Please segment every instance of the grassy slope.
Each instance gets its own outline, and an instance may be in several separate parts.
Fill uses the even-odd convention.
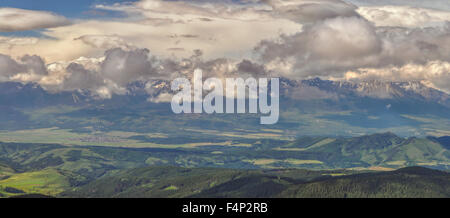
[[[6,164],[0,163],[0,179],[4,178],[9,176],[15,172],[14,169],[13,169],[7,165]]]
[[[60,193],[67,189],[70,185],[67,177],[62,173],[57,170],[48,168],[44,170],[31,172],[13,174],[7,179],[0,180],[0,193],[5,196],[12,196],[21,194],[26,193],[41,194],[50,195],[55,195]]]
[[[123,172],[111,177],[106,177],[93,182],[83,187],[74,189],[61,195],[64,197],[81,197],[85,196],[94,197],[181,197],[186,197],[202,190],[206,187],[211,187],[222,183],[222,182],[237,178],[245,174],[245,171],[233,170],[201,169],[190,169],[174,167],[148,167],[144,168],[134,169]]]

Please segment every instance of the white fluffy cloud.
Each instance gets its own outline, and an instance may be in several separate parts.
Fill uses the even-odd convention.
[[[30,30],[48,28],[56,27],[70,24],[70,21],[64,17],[53,13],[42,11],[36,11],[28,10],[13,8],[0,8],[0,32],[9,32]]]

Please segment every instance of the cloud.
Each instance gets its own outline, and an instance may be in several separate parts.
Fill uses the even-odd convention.
[[[425,64],[430,61],[450,61],[450,23],[441,26],[421,28],[383,27],[377,27],[363,18],[357,17],[338,17],[318,22],[304,27],[303,31],[297,34],[288,36],[282,36],[281,40],[266,40],[261,42],[255,50],[261,56],[261,61],[267,63],[266,67],[270,70],[281,72],[285,76],[300,78],[311,76],[340,76],[344,72],[361,68],[379,68],[395,66],[399,67],[410,63]]]
[[[83,65],[76,63],[71,63],[66,69],[68,74],[60,86],[62,90],[69,90],[69,91],[82,89],[85,90],[92,90],[105,85],[104,81],[100,74],[97,72],[86,69]]]
[[[62,26],[70,24],[70,21],[64,17],[50,12],[40,11],[27,10],[14,8],[0,8],[0,32],[10,32],[31,30],[40,29],[50,28]]]
[[[124,49],[131,46],[139,48],[148,48],[155,55],[163,57],[188,58],[192,50],[201,49],[207,58],[236,58],[249,57],[253,48],[263,39],[276,38],[282,33],[293,34],[301,29],[301,25],[285,19],[235,19],[215,18],[208,23],[195,18],[184,23],[176,22],[170,22],[163,25],[156,25],[146,22],[147,18],[140,15],[129,19],[117,20],[81,20],[71,25],[49,29],[41,34],[46,37],[39,38],[37,43],[10,48],[0,46],[0,53],[5,53],[15,56],[22,56],[26,54],[35,54],[43,57],[50,62],[74,60],[82,56],[89,57],[100,57],[106,49],[111,49],[115,45]],[[184,48],[186,52],[174,52],[169,48]],[[173,35],[179,36],[175,38],[167,37]],[[167,16],[171,16],[170,12]]]
[[[40,34],[45,37],[0,37],[0,52],[8,55],[0,55],[0,79],[28,82],[33,81],[55,91],[86,89],[105,99],[115,94],[124,94],[129,83],[139,81],[170,80],[177,77],[190,77],[195,68],[202,68],[205,77],[283,76],[296,79],[321,76],[330,78],[377,79],[394,80],[398,78],[420,80],[443,90],[447,89],[448,73],[446,63],[450,62],[450,28],[448,12],[443,11],[405,6],[364,5],[359,8],[352,4],[339,0],[261,0],[221,1],[202,0],[184,1],[143,0],[135,2],[93,6],[99,10],[110,10],[125,13],[126,17],[122,19],[79,20],[71,24],[66,18],[46,12],[0,8],[0,18],[0,30],[8,23],[19,29],[33,29],[50,28]],[[302,87],[301,92],[309,93],[316,98],[329,98],[328,94],[320,92],[309,87]],[[52,23],[55,17],[60,23]],[[159,101],[156,96],[150,101]],[[308,96],[295,96],[299,98],[308,98]],[[412,76],[407,71],[415,72]]]
[[[84,43],[93,47],[107,50],[115,48],[120,48],[124,50],[129,50],[135,48],[132,44],[127,42],[122,38],[116,35],[86,35],[73,39],[76,40],[80,40]]]
[[[136,27],[127,32],[133,33],[132,37],[127,34],[120,34],[126,39],[140,42],[133,43],[139,47],[146,47],[156,54],[175,55],[179,57],[186,57],[187,52],[172,52],[177,51],[191,51],[200,48],[209,58],[217,58],[248,55],[251,50],[260,40],[268,38],[276,38],[280,33],[293,34],[302,26],[284,18],[274,18],[270,12],[271,7],[265,3],[251,4],[243,4],[239,2],[227,1],[177,1],[143,0],[134,3],[107,5],[96,5],[97,9],[118,11],[128,14]],[[130,29],[129,23],[126,27],[113,29]],[[139,31],[139,37],[135,29],[145,30],[147,31]]]
[[[402,82],[407,81],[421,81],[427,85],[445,92],[450,94],[450,62],[440,61],[430,61],[425,64],[407,64],[403,66],[399,67],[370,68],[363,68],[356,71],[350,71],[345,73],[345,80],[364,81],[373,81],[371,80],[384,81]]]
[[[262,61],[268,63],[269,68],[283,64],[283,62],[290,62],[283,65],[290,65],[288,71],[294,76],[301,77],[311,75],[326,75],[340,72],[345,69],[372,64],[376,55],[380,53],[382,49],[382,41],[377,37],[376,30],[372,25],[362,18],[356,17],[336,17],[338,18],[328,19],[304,27],[303,31],[297,34],[289,36],[282,36],[282,40],[276,41],[264,40],[254,49],[260,54]]]
[[[104,77],[114,82],[119,85],[123,86],[133,81],[135,81],[145,77],[149,77],[158,73],[154,68],[151,58],[149,55],[149,50],[145,49],[138,49],[130,51],[125,51],[119,48],[106,51],[105,55],[106,57],[104,61],[101,65],[101,72]]]
[[[22,46],[35,45],[39,40],[38,38],[32,37],[4,37],[0,36],[0,48],[2,47],[7,49],[9,50],[17,46]]]
[[[422,8],[440,10],[450,11],[450,5],[447,0],[346,0],[346,1],[356,5],[359,6],[409,6],[411,7]]]
[[[267,5],[263,4],[254,4],[248,5],[237,2],[229,1],[187,1],[177,0],[173,1],[155,0],[143,0],[130,4],[130,3],[107,5],[100,4],[95,6],[97,9],[117,11],[123,12],[133,16],[139,15],[149,20],[168,20],[172,22],[178,22],[185,23],[197,19],[205,20],[206,19],[230,19],[243,21],[266,19],[270,18],[270,14],[264,13],[264,9],[267,9]]]
[[[248,73],[252,75],[254,77],[267,76],[268,73],[264,66],[265,65],[258,64],[246,59],[245,59],[238,63],[237,66],[237,71],[241,73]]]
[[[413,28],[418,27],[425,27],[440,26],[445,25],[446,22],[450,21],[450,12],[422,8],[418,8],[403,6],[383,6],[379,7],[375,6],[369,7],[361,7],[356,10],[362,16],[372,22],[377,26],[405,27]]]
[[[384,48],[379,57],[380,63],[379,67],[383,67],[389,64],[400,66],[411,63],[421,64],[425,64],[429,61],[437,60],[444,61],[450,61],[450,22],[443,26],[410,29],[408,28],[378,28],[378,37],[384,41]]]
[[[6,55],[0,54],[0,76],[2,80],[19,80],[29,82],[39,79],[48,74],[48,72],[44,62],[41,57],[33,55],[34,56],[26,55],[16,61],[11,57]]]
[[[357,7],[353,5],[340,0],[266,0],[265,2],[273,8],[273,16],[277,17],[281,17],[289,19],[299,23],[306,23],[313,22],[326,19],[338,17],[344,17],[359,16],[355,11]]]
[[[24,71],[24,67],[20,64],[18,63],[10,57],[6,55],[0,54],[0,76],[4,78],[2,79],[6,79],[16,74]]]
[[[106,51],[103,58],[83,58],[70,62],[64,62],[48,65],[52,72],[61,72],[53,74],[57,77],[63,76],[63,81],[46,79],[57,82],[52,84],[44,84],[46,88],[56,91],[61,90],[88,90],[102,98],[109,98],[114,94],[122,95],[127,93],[126,85],[136,81],[148,81],[162,76],[156,67],[156,59],[151,56],[149,50],[145,49],[140,49],[124,50],[120,48],[115,48]]]
[[[46,65],[42,57],[26,55],[16,60],[7,55],[0,54],[0,79],[4,81],[35,82],[52,91],[71,90],[78,90],[80,89],[93,91],[102,97],[109,97],[113,94],[126,94],[126,85],[134,81],[143,80],[147,81],[158,75],[158,72],[154,66],[154,60],[150,55],[148,49],[136,49],[128,51],[118,48],[105,51],[105,58],[82,58],[69,62],[59,62]]]
[[[167,103],[172,101],[173,95],[168,93],[162,93],[157,96],[155,97],[151,97],[147,100],[154,103]]]

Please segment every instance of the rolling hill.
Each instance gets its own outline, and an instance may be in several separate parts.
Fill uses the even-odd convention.
[[[69,196],[67,191],[72,190],[74,195],[84,188],[89,189],[93,196],[129,197],[138,196],[178,197],[197,196],[215,196],[222,197],[239,196],[264,197],[281,196],[286,188],[297,187],[299,191],[289,193],[300,193],[304,196],[309,196],[302,187],[305,182],[313,180],[319,182],[320,178],[362,173],[372,171],[389,171],[410,166],[422,166],[448,171],[450,163],[450,153],[443,143],[433,138],[418,138],[414,137],[404,138],[390,132],[356,137],[302,137],[291,140],[262,139],[258,138],[237,139],[224,143],[216,137],[212,142],[202,146],[180,147],[170,144],[162,144],[149,148],[62,145],[58,144],[22,143],[0,143],[0,193],[4,196],[13,196],[25,194],[36,194]],[[335,181],[341,185],[357,181],[365,185],[355,186],[355,190],[364,190],[380,183],[367,184],[367,181],[377,181],[374,176],[366,181],[351,177],[350,182],[344,178]],[[403,174],[387,174],[390,184],[406,180]],[[377,194],[355,192],[346,196],[382,196]],[[434,182],[443,183],[439,178],[430,176],[429,180],[423,179],[428,184]],[[172,138],[164,138],[159,143],[172,143]],[[405,188],[409,190],[415,187],[423,187],[418,184],[408,183],[412,185]],[[256,187],[262,192],[252,192],[252,187]],[[391,189],[391,185],[384,185],[380,188]],[[423,193],[424,195],[436,196],[436,193]],[[331,184],[325,182],[323,188]],[[341,192],[336,192],[335,196],[340,196]],[[204,143],[192,141],[193,144]],[[317,170],[310,171],[300,169]]]
[[[125,171],[114,176],[100,179],[85,186],[62,193],[60,197],[120,197],[124,198],[131,197],[146,197],[150,198],[159,197],[178,198],[182,197],[207,198],[211,197],[230,198],[268,198],[272,197],[293,198],[307,198],[312,197],[316,198],[389,197],[404,197],[408,198],[427,197],[450,197],[450,173],[419,167],[409,167],[390,172],[352,174],[345,176],[330,176],[336,172],[322,171],[287,170],[257,171],[251,171],[216,169],[190,169],[170,167],[149,167]]]

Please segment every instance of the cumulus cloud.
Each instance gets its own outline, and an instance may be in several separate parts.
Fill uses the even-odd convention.
[[[47,69],[44,62],[41,57],[33,55],[34,56],[26,55],[16,61],[11,57],[6,55],[0,54],[0,77],[4,80],[20,80],[24,81],[29,82],[39,79],[48,74]]]
[[[224,78],[239,75],[250,75],[258,73],[262,74],[266,73],[262,67],[250,61],[237,61],[223,58],[219,59],[205,60],[201,58],[202,52],[198,50],[194,50],[190,58],[178,60],[174,59],[159,59],[151,55],[149,49],[140,49],[124,50],[120,48],[114,48],[106,51],[103,58],[79,58],[73,61],[52,63],[47,65],[41,57],[37,56],[24,56],[18,60],[16,60],[7,55],[0,55],[0,77],[4,81],[35,82],[41,84],[45,88],[52,91],[62,91],[87,90],[99,97],[104,98],[109,98],[114,94],[122,95],[127,93],[128,84],[138,81],[151,84],[145,91],[155,97],[150,101],[162,101],[164,96],[158,100],[159,92],[162,84],[155,84],[151,81],[169,81],[176,77],[184,77],[191,78],[194,70],[198,68],[203,69],[205,77],[215,77]],[[262,72],[258,72],[260,68]]]
[[[262,41],[256,49],[259,53],[262,61],[266,62],[268,69],[281,72],[285,75],[300,78],[311,76],[338,76],[347,71],[362,68],[380,68],[394,66],[402,66],[410,63],[423,64],[433,60],[444,61],[450,61],[450,24],[435,27],[419,28],[385,27],[376,27],[365,19],[358,17],[338,17],[321,21],[305,27],[303,31],[297,34],[283,37],[279,41],[270,40]]]
[[[105,55],[106,57],[104,61],[101,65],[101,73],[105,78],[115,82],[117,84],[123,86],[131,82],[139,79],[143,77],[148,76],[156,75],[157,71],[154,69],[152,61],[149,55],[149,50],[145,49],[138,49],[130,51],[125,51],[119,48],[106,51]]]
[[[40,11],[27,10],[14,8],[0,8],[0,32],[5,32],[24,31],[29,30],[49,28],[61,26],[70,24],[70,21],[64,17],[50,12]]]
[[[379,58],[382,67],[389,64],[393,64],[399,66],[411,63],[425,64],[426,62],[435,60],[448,61],[450,60],[450,23],[445,24],[447,25],[437,27],[417,28],[412,29],[404,28],[378,28],[378,37],[382,39],[384,43],[384,49]]]
[[[104,81],[100,74],[97,72],[86,69],[83,65],[76,63],[71,63],[66,69],[68,74],[61,85],[61,89],[66,90],[76,90],[80,89],[89,90],[95,89],[104,85]]]
[[[363,66],[372,64],[377,55],[382,51],[382,41],[377,36],[375,28],[365,20],[357,17],[337,17],[339,18],[327,19],[305,27],[303,31],[297,34],[289,36],[283,36],[281,40],[277,41],[262,41],[256,49],[261,55],[262,61],[267,62],[269,67],[283,64],[289,66],[290,76],[295,76],[299,77],[311,75],[326,75],[335,73],[359,65]],[[293,62],[292,64],[283,62]]]
[[[24,67],[20,64],[18,63],[10,57],[6,55],[0,54],[0,76],[1,76],[5,79],[9,78],[9,77],[14,75],[20,72],[22,72],[24,71]]]
[[[246,59],[245,59],[238,63],[237,66],[237,71],[241,73],[239,74],[246,73],[247,73],[251,75],[256,78],[263,76],[267,76],[269,73],[266,69],[264,65],[258,64]]]
[[[94,91],[102,97],[110,97],[112,93],[119,94],[127,93],[125,87],[130,82],[141,80],[148,80],[158,75],[154,65],[154,60],[150,55],[148,49],[136,49],[128,51],[117,48],[105,51],[105,57],[100,59],[80,58],[71,62],[60,62],[47,65],[41,57],[26,55],[18,60],[16,60],[7,55],[0,54],[0,76],[3,81],[36,82],[53,91],[64,90],[75,90],[82,89]]]
[[[63,81],[59,84],[54,85],[49,87],[54,90],[90,90],[99,97],[104,98],[109,98],[114,94],[122,95],[127,93],[127,85],[132,82],[139,81],[148,81],[161,76],[156,66],[156,59],[151,56],[149,50],[145,49],[140,49],[124,50],[120,48],[106,50],[104,58],[98,59],[80,59],[67,65],[63,70],[65,75]],[[57,68],[55,65],[53,68]]]

